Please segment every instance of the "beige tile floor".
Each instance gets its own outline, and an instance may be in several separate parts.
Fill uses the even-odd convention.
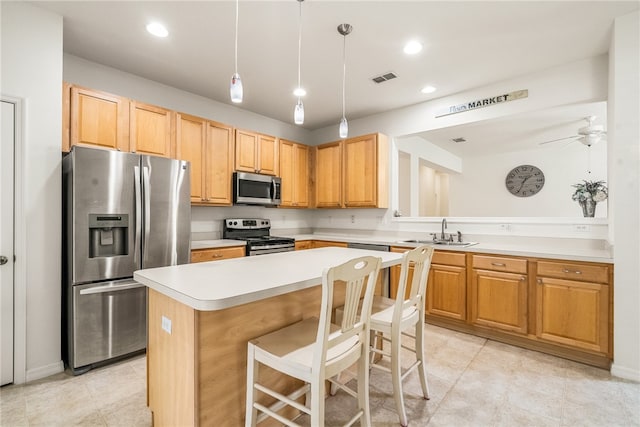
[[[405,380],[405,398],[410,426],[640,426],[640,384],[615,378],[607,371],[539,353],[428,325],[425,332],[427,345],[428,371],[431,400],[422,400],[419,382],[414,373]],[[143,356],[91,371],[78,377],[63,373],[22,386],[6,386],[0,389],[0,426],[151,426],[151,417],[146,405],[145,376],[146,360]],[[371,375],[371,413],[374,426],[398,426],[389,376],[374,369]],[[341,392],[327,399],[327,425],[337,425],[349,418],[345,416],[353,405],[353,399]]]

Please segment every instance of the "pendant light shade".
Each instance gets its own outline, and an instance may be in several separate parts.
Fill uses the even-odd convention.
[[[239,4],[239,0],[236,0],[235,30],[235,71],[231,78],[230,89],[230,98],[233,103],[241,103],[243,99],[243,89],[242,82],[240,76],[238,72],[237,60],[238,54],[238,26]]]
[[[298,49],[298,83],[295,93],[298,97],[297,102],[294,108],[294,123],[301,126],[304,122],[304,106],[301,100],[301,97],[305,92],[301,85],[301,51],[302,29],[302,2],[305,0],[297,0],[299,4],[299,26]]]
[[[349,24],[342,24],[337,27],[338,32],[343,36],[343,68],[342,91],[342,118],[339,125],[339,137],[344,139],[348,137],[348,123],[346,118],[345,107],[345,93],[346,71],[346,36],[351,32],[353,27]]]
[[[302,102],[300,98],[299,97],[296,105],[294,109],[294,123],[298,125],[302,125],[304,122],[304,107]]]

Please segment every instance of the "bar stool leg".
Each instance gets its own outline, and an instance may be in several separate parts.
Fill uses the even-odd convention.
[[[255,402],[255,396],[256,392],[254,386],[258,378],[258,370],[259,363],[255,361],[254,353],[255,349],[250,343],[248,346],[247,369],[247,392],[246,403],[245,426],[248,427],[255,427],[257,420],[257,410],[253,405]]]
[[[419,321],[416,325],[415,335],[416,337],[415,344],[416,356],[420,363],[418,367],[418,372],[424,399],[429,399],[430,397],[428,383],[426,373],[426,361],[424,347],[424,322]]]
[[[404,401],[402,388],[402,384],[401,361],[400,357],[401,343],[401,333],[395,334],[392,333],[391,342],[391,371],[394,397],[401,425],[406,427],[408,423],[404,405]]]

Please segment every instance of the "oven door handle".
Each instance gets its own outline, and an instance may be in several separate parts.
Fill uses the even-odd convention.
[[[294,244],[284,243],[282,244],[274,244],[255,246],[250,247],[251,252],[252,251],[274,249],[290,248],[294,248],[295,246]]]

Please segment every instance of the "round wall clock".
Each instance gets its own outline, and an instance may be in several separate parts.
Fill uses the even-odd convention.
[[[507,175],[505,179],[505,184],[508,191],[512,194],[519,197],[528,197],[537,194],[542,188],[545,182],[545,178],[543,172],[538,167],[530,165],[519,165],[511,170]]]

